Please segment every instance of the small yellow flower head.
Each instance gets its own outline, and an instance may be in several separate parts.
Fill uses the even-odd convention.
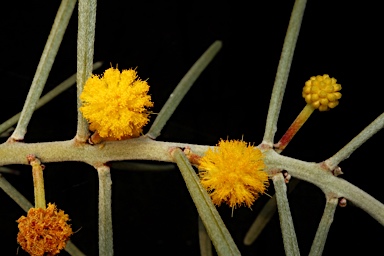
[[[208,149],[205,154],[200,160],[199,166],[200,172],[199,174],[202,186],[207,190],[211,197],[214,204],[219,206],[224,202],[232,208],[243,205],[250,207],[260,194],[264,193],[269,184],[268,178],[268,174],[264,171],[265,165],[263,161],[263,154],[259,149],[250,145],[243,141],[233,140],[221,140],[216,147]]]
[[[92,75],[85,83],[83,92],[80,97],[84,105],[80,109],[84,116],[90,123],[90,131],[97,131],[100,137],[118,139],[141,136],[142,127],[148,123],[148,118],[149,114],[146,108],[154,106],[149,94],[148,96],[149,86],[146,82],[139,79],[136,71],[131,69],[120,72],[119,69],[109,68],[100,76]]]
[[[319,108],[319,111],[325,111],[335,107],[339,104],[339,100],[342,96],[339,91],[342,89],[340,84],[337,84],[335,78],[331,78],[326,74],[322,76],[319,75],[311,77],[305,84],[304,89],[303,87],[302,95],[307,103],[308,104],[312,105],[315,109]]]
[[[68,214],[64,214],[62,210],[57,211],[56,206],[49,203],[47,209],[37,208],[31,208],[28,212],[27,217],[23,216],[17,219],[19,231],[17,238],[18,242],[25,251],[34,256],[41,256],[48,252],[51,255],[57,255],[66,245],[66,244],[73,232],[70,226],[67,222],[69,219]]]

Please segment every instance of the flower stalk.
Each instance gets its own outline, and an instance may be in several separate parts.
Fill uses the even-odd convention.
[[[322,76],[313,76],[306,82],[304,87],[302,91],[302,96],[305,100],[307,104],[280,140],[279,142],[274,145],[276,152],[281,153],[292,139],[293,137],[308,119],[315,109],[319,109],[319,111],[327,111],[337,106],[341,97],[341,93],[339,92],[341,89],[341,85],[336,83],[338,81],[334,78],[328,77],[330,76],[326,74]]]
[[[40,160],[33,155],[28,155],[27,159],[32,167],[34,185],[35,203],[35,207],[28,210],[27,216],[22,216],[17,220],[19,231],[17,237],[17,241],[24,250],[33,256],[54,255],[58,254],[61,250],[65,248],[70,236],[73,234],[71,226],[66,222],[69,221],[69,216],[62,211],[57,209],[56,205],[49,203],[46,208],[43,173],[44,165],[41,164]],[[76,249],[72,244],[72,250]]]
[[[274,145],[275,149],[276,152],[281,153],[299,130],[308,119],[315,109],[312,105],[308,104],[306,104],[306,105],[291,125],[283,136],[279,141],[279,142]]]
[[[33,155],[29,155],[27,158],[29,162],[32,167],[33,180],[34,184],[35,207],[36,208],[46,209],[45,193],[43,173],[44,165],[41,164],[40,160]]]

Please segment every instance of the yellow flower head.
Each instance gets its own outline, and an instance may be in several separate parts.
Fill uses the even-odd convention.
[[[85,83],[83,92],[80,97],[84,105],[80,109],[84,116],[90,123],[90,131],[97,131],[101,138],[109,138],[120,139],[130,137],[139,137],[142,131],[142,127],[148,123],[148,118],[149,114],[146,108],[154,106],[149,94],[148,96],[149,86],[146,82],[139,79],[136,71],[131,69],[120,72],[119,69],[109,68],[100,76],[92,75]]]
[[[68,214],[64,214],[62,210],[57,211],[56,206],[49,203],[47,209],[37,208],[31,208],[28,212],[27,217],[23,216],[17,219],[19,231],[17,238],[17,240],[21,247],[31,255],[38,256],[46,254],[44,253],[49,253],[49,255],[57,255],[66,245],[66,243],[73,232],[70,226],[67,222],[69,219]]]
[[[237,206],[245,205],[249,208],[260,195],[264,193],[269,184],[268,178],[268,174],[264,171],[265,165],[263,161],[263,155],[260,150],[243,141],[233,140],[221,140],[216,147],[208,149],[205,154],[200,160],[199,166],[200,172],[199,174],[202,186],[207,190],[211,197],[214,204],[219,206],[224,202],[233,208]]]
[[[303,87],[302,95],[307,103],[308,104],[312,105],[315,109],[319,108],[319,111],[325,111],[335,107],[339,104],[339,100],[342,96],[340,92],[341,88],[341,85],[336,83],[337,80],[335,78],[331,78],[326,74],[322,76],[319,75],[311,77],[305,84],[304,89]]]

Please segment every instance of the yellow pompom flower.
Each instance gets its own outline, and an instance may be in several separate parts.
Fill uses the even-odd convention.
[[[19,231],[17,238],[18,242],[25,251],[34,256],[41,256],[46,254],[51,255],[59,254],[60,250],[64,249],[69,238],[73,234],[72,229],[67,222],[69,219],[68,214],[64,214],[62,210],[57,210],[55,205],[49,203],[47,209],[37,208],[31,208],[28,212],[27,217],[23,216],[17,219]]]
[[[202,186],[207,190],[214,204],[219,206],[224,202],[233,208],[243,205],[250,207],[260,194],[264,193],[269,184],[268,178],[268,174],[264,171],[265,165],[263,161],[263,154],[259,149],[250,145],[243,141],[233,140],[221,140],[216,147],[208,149],[205,154],[200,160],[198,167],[200,171],[199,174]]]
[[[90,130],[97,132],[100,137],[105,138],[120,139],[140,136],[143,126],[147,124],[149,120],[149,113],[146,108],[154,106],[150,95],[148,95],[149,87],[148,83],[138,78],[136,71],[131,69],[120,71],[114,68],[108,68],[102,76],[93,75],[86,81],[83,92],[80,97],[84,105],[79,108],[83,115],[90,122]]]
[[[311,77],[305,84],[303,88],[302,95],[307,103],[308,104],[312,105],[315,109],[319,109],[319,111],[325,111],[335,107],[339,104],[338,100],[340,99],[342,95],[339,91],[341,90],[341,85],[336,83],[338,81],[334,78],[330,78],[326,73],[325,75],[321,76],[320,75]]]

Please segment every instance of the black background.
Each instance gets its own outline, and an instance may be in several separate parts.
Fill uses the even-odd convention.
[[[98,3],[96,20],[95,61],[104,61],[104,66],[95,73],[101,73],[111,65],[126,69],[136,66],[141,79],[149,78],[150,90],[155,106],[152,110],[158,112],[178,82],[203,52],[216,40],[223,40],[223,49],[196,82],[166,126],[158,140],[215,145],[220,138],[241,139],[258,144],[262,141],[270,96],[293,1],[260,1],[249,4],[233,2],[198,2],[150,3],[145,1],[105,1]],[[360,2],[308,1],[280,115],[276,139],[281,137],[305,104],[301,96],[302,85],[310,76],[327,73],[341,83],[343,96],[338,107],[330,112],[313,114],[284,152],[288,156],[311,162],[320,162],[333,155],[372,121],[383,112],[382,97],[382,15],[378,2],[364,6]],[[114,242],[115,255],[199,255],[197,231],[197,213],[180,174],[174,166],[168,164],[145,162],[150,167],[157,164],[169,170],[161,172],[112,169]],[[5,120],[21,110],[59,5],[59,1],[32,2],[28,1],[13,1],[3,8],[0,18],[1,39],[0,44],[0,65],[1,83],[0,120]],[[48,202],[54,202],[70,216],[75,232],[71,240],[87,255],[98,255],[97,220],[97,171],[83,163],[46,163],[45,176],[46,197]],[[350,204],[345,208],[338,208],[326,244],[324,255],[357,254],[372,255],[382,251],[383,227],[362,210]],[[74,86],[36,112],[31,120],[24,142],[37,142],[72,139],[76,131],[76,91]],[[243,255],[284,255],[283,247],[277,215],[270,222],[260,238],[252,246],[245,246],[242,242],[247,230],[269,197],[263,196],[251,208],[238,208],[231,218],[231,209],[226,206],[218,207],[219,212]],[[376,135],[341,164],[344,178],[383,202],[381,157],[383,132]],[[294,223],[302,256],[308,254],[325,202],[324,194],[315,186],[302,181],[289,197]],[[43,93],[47,92],[76,71],[77,5],[76,7]],[[15,220],[25,213],[4,193],[0,191],[0,237],[1,255],[15,255],[18,246],[16,241],[17,227]],[[28,166],[15,165],[10,167],[21,172],[17,174],[4,174],[7,180],[33,203],[32,177]],[[18,255],[27,255],[21,249]],[[273,194],[273,185],[268,192]]]

